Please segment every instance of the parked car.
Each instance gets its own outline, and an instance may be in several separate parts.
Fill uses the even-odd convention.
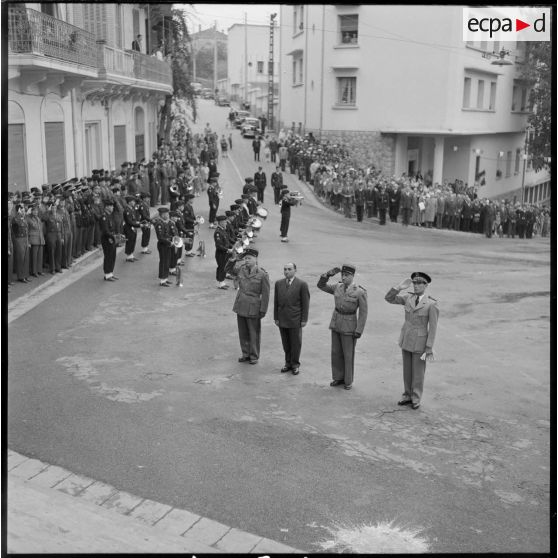
[[[214,99],[214,95],[213,91],[209,88],[206,88],[202,89],[201,95],[203,99]]]
[[[200,95],[203,88],[201,83],[197,82],[192,82],[191,85],[192,88],[195,96],[199,96]]]
[[[216,104],[219,106],[230,106],[230,102],[228,98],[224,95],[219,95],[216,100]]]
[[[245,138],[253,138],[261,133],[260,122],[259,118],[247,117],[244,121],[241,127],[241,135]]]
[[[242,110],[238,110],[237,113],[234,123],[235,127],[239,129],[240,129],[245,118],[250,117],[250,112]]]

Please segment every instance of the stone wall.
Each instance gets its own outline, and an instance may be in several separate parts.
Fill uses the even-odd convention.
[[[385,134],[375,131],[343,131],[321,130],[323,131],[307,129],[306,132],[312,131],[315,137],[324,140],[328,140],[333,143],[342,143],[348,150],[350,154],[349,156],[355,166],[360,167],[365,167],[373,165],[387,175],[392,175],[395,170],[395,134]]]

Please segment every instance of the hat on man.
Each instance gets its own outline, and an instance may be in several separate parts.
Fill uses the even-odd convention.
[[[159,207],[158,210],[159,214],[168,213],[170,211],[169,208],[163,207]]]
[[[243,203],[243,199],[237,199],[233,202],[236,204],[241,204]]]
[[[231,211],[235,211],[235,210],[239,209],[240,206],[236,204],[232,204],[230,207]]]
[[[139,196],[141,199],[145,199],[149,197],[150,197],[150,193],[146,192],[141,192],[139,195]]]
[[[414,272],[410,275],[412,280],[417,279],[423,279],[426,284],[430,284],[431,282],[431,278],[426,273],[420,272]]]
[[[257,250],[253,248],[246,248],[244,251],[244,255],[247,256],[247,255],[255,257],[258,257],[259,253],[258,250]]]
[[[354,265],[350,264],[343,264],[342,266],[341,273],[349,273],[353,275],[354,275],[356,271],[356,267]]]
[[[170,211],[170,217],[176,218],[180,218],[181,216],[180,212],[174,211]]]
[[[216,217],[216,220],[219,221],[223,221],[227,219],[227,216],[225,215],[220,215]]]
[[[105,207],[110,206],[114,206],[115,204],[114,200],[113,200],[109,198],[104,198],[103,201],[103,203]]]
[[[186,194],[185,196],[185,200],[190,200],[195,198],[196,196],[193,194]]]
[[[210,178],[209,181],[210,182],[216,182],[214,183],[218,182],[218,178],[214,176]]]
[[[253,178],[249,177],[247,177],[246,179],[245,177],[245,182],[248,183],[249,183],[253,182]]]
[[[125,200],[128,204],[129,203],[133,201],[135,202],[136,201],[136,197],[132,195],[129,195],[125,196]]]
[[[226,217],[229,217],[233,215],[233,212],[229,210],[226,210],[225,213]]]

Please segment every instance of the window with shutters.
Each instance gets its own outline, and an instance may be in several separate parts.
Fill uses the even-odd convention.
[[[100,124],[96,122],[94,123],[86,123],[84,128],[85,138],[85,153],[86,171],[89,175],[92,170],[101,166],[100,149]]]
[[[520,148],[516,148],[515,160],[515,164],[514,173],[516,176],[519,172],[520,163],[521,155],[521,150]]]
[[[66,180],[65,140],[64,127],[64,122],[45,122],[44,126],[47,169],[47,181],[50,183],[60,182]]]
[[[257,61],[257,73],[259,74],[263,74],[264,68],[264,62],[262,61]]]
[[[339,16],[339,44],[358,44],[358,15],[343,15]]]
[[[512,158],[512,151],[507,151],[506,168],[506,177],[510,177],[511,176]]]
[[[83,4],[83,23],[86,30],[94,34],[97,40],[107,40],[107,15],[106,13],[107,7],[103,2],[98,4]]]
[[[463,104],[463,108],[469,108],[470,106],[471,92],[471,85],[472,81],[470,77],[465,77],[464,80]]]
[[[139,14],[139,10],[135,9],[132,11],[133,19],[133,34],[134,40],[140,32]]]
[[[28,189],[25,153],[26,152],[25,131],[25,124],[8,124],[8,182],[10,189],[17,190]]]
[[[115,46],[122,49],[122,7],[118,3],[114,5],[115,15],[115,31],[114,29],[115,37]]]
[[[135,112],[135,149],[136,161],[139,161],[145,157],[145,123],[144,110],[140,107],[136,107]]]
[[[120,168],[121,164],[127,161],[126,131],[126,125],[114,125],[114,138],[115,162],[116,168]]]

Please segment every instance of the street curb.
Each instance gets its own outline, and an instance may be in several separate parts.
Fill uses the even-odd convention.
[[[7,465],[8,477],[15,493],[9,494],[8,498],[18,503],[17,484],[39,491],[56,490],[69,496],[75,498],[76,510],[63,510],[68,513],[79,512],[78,503],[98,506],[99,513],[106,514],[107,509],[115,513],[114,519],[117,523],[119,515],[133,519],[141,526],[149,526],[153,537],[161,537],[162,540],[171,536],[181,538],[197,552],[236,553],[271,553],[302,554],[302,551],[273,540],[234,528],[191,512],[130,494],[105,483],[77,474],[63,468],[30,458],[8,449],[7,454]],[[15,516],[8,520],[7,535],[13,534],[16,540],[19,525]],[[51,521],[56,522],[55,510]],[[135,544],[142,544],[138,539]]]

